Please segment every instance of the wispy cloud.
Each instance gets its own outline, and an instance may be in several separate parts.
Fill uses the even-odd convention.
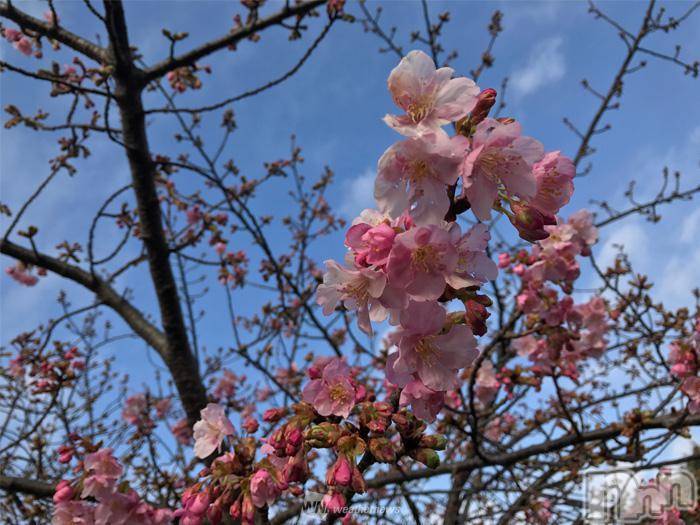
[[[363,209],[375,207],[374,194],[374,187],[375,173],[373,169],[368,169],[360,175],[350,180],[344,181],[342,194],[341,211],[349,218],[353,218],[358,215]]]
[[[566,72],[565,58],[562,49],[563,39],[559,36],[540,41],[533,49],[526,63],[511,74],[509,84],[512,88],[515,96],[519,98],[528,95],[544,85],[560,80]]]
[[[632,223],[624,224],[617,229],[612,231],[605,240],[598,256],[600,266],[604,268],[614,263],[616,257],[619,252],[620,246],[629,258],[635,268],[646,266],[649,258],[649,246],[650,242],[649,235],[642,224],[634,222]]]

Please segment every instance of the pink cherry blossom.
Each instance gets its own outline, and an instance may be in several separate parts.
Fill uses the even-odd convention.
[[[401,406],[406,406],[410,404],[413,412],[418,418],[423,419],[429,422],[433,422],[444,404],[445,396],[445,392],[432,390],[426,386],[418,379],[415,379],[410,382],[402,389],[399,401]]]
[[[277,498],[280,495],[281,491],[278,485],[268,471],[264,469],[259,469],[252,477],[250,483],[251,496],[253,503],[256,507],[261,508],[267,505],[271,505]]]
[[[51,524],[54,525],[95,525],[94,507],[85,501],[74,500],[58,502],[54,507]]]
[[[497,377],[496,371],[491,361],[485,360],[479,367],[475,383],[475,394],[480,401],[485,404],[491,403],[495,397],[500,387],[500,382]]]
[[[324,282],[317,288],[317,303],[323,307],[323,314],[330,315],[334,310],[339,301],[349,310],[358,310],[358,326],[368,334],[372,334],[371,320],[380,321],[386,318],[387,312],[380,301],[386,285],[386,276],[381,272],[365,268],[354,270],[344,268],[334,261],[330,260],[324,262],[328,271],[324,274]]]
[[[19,283],[30,287],[36,285],[38,281],[38,277],[30,273],[30,271],[25,264],[21,262],[17,262],[15,266],[6,267],[5,271],[7,275]]]
[[[92,497],[97,498],[103,498],[115,490],[117,480],[123,474],[123,469],[119,463],[114,457],[110,448],[104,448],[93,453],[87,454],[84,461],[84,468],[87,474],[81,495],[82,498]]]
[[[454,184],[459,177],[458,168],[466,145],[459,138],[450,140],[444,133],[432,133],[399,142],[390,147],[379,160],[374,192],[379,210],[393,217],[397,217],[408,210],[415,223],[420,225],[441,223],[449,208],[450,202],[447,192],[447,186]]]
[[[572,161],[557,150],[546,154],[542,160],[534,164],[532,172],[537,183],[537,190],[534,198],[530,200],[530,204],[546,214],[556,215],[561,208],[568,203],[574,190],[573,179],[575,175],[575,168]]]
[[[194,447],[195,455],[200,458],[205,458],[221,447],[224,437],[234,434],[234,429],[231,423],[225,414],[224,408],[220,405],[211,403],[200,411],[201,419],[195,423],[193,428],[194,432],[195,445]]]
[[[356,390],[351,379],[349,367],[342,358],[335,358],[323,368],[322,377],[311,381],[303,388],[302,399],[306,402],[312,404],[317,412],[323,416],[335,415],[347,418],[355,404]]]
[[[366,266],[370,265],[383,266],[387,263],[388,259],[396,234],[396,230],[387,222],[382,222],[375,226],[365,223],[359,223],[351,226],[346,234],[345,244],[355,252],[355,263],[359,266]]]
[[[352,478],[352,468],[346,456],[340,455],[334,464],[328,471],[326,477],[326,484],[330,486],[349,486]]]
[[[454,222],[449,230],[458,255],[457,263],[454,273],[446,277],[446,282],[455,289],[472,286],[480,285],[488,281],[496,279],[498,274],[498,268],[485,252],[490,236],[487,226],[483,224],[475,225],[463,235],[458,224]]]
[[[148,403],[145,394],[141,393],[129,397],[125,400],[124,407],[122,411],[122,418],[128,423],[132,425],[139,425],[148,419]]]
[[[441,296],[445,288],[445,279],[452,275],[456,269],[459,257],[449,233],[442,227],[432,225],[413,228],[397,236],[387,266],[389,281],[393,286],[403,288],[414,300],[436,300]]]
[[[700,377],[696,376],[688,377],[682,381],[681,391],[687,395],[690,399],[690,402],[688,406],[690,413],[695,414],[700,414]]]
[[[405,111],[403,116],[388,115],[383,119],[388,125],[403,135],[412,136],[434,131],[444,125],[458,120],[468,114],[476,104],[480,89],[472,80],[464,77],[452,79],[453,69],[445,67],[437,69],[432,59],[422,51],[414,50],[404,57],[392,71],[388,80],[388,85],[392,98],[397,106]]]
[[[435,302],[412,302],[401,315],[401,327],[391,336],[398,346],[398,356],[392,363],[393,373],[416,374],[425,386],[436,391],[446,391],[454,388],[457,383],[457,370],[468,366],[477,355],[476,341],[470,329],[462,324],[452,326],[446,333],[442,333],[447,316],[444,308]]]
[[[537,190],[537,182],[532,172],[532,165],[541,159],[544,153],[542,144],[533,138],[521,136],[521,128],[517,122],[502,122],[492,119],[486,119],[477,126],[473,139],[471,151],[465,158],[461,168],[461,174],[463,182],[463,192],[467,197],[476,216],[483,221],[490,219],[490,211],[498,196],[499,187],[511,195],[526,199],[535,197]]]
[[[14,42],[13,45],[14,48],[26,56],[31,56],[33,51],[33,47],[32,43],[30,39],[26,37],[23,37],[19,40]]]
[[[69,481],[65,480],[61,480],[57,485],[53,497],[53,502],[56,504],[64,501],[68,501],[73,498],[74,492],[72,487]]]

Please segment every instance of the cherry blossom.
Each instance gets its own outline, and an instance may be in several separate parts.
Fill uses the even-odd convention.
[[[492,119],[484,119],[477,127],[472,141],[471,150],[464,160],[461,169],[463,192],[467,197],[476,216],[481,220],[490,220],[490,211],[498,196],[499,188],[503,188],[508,194],[525,199],[534,198],[537,192],[537,181],[532,172],[533,164],[542,159],[544,153],[542,144],[536,140],[529,137],[521,136],[521,125],[514,121],[503,122]]]
[[[313,405],[317,412],[324,416],[335,415],[347,418],[355,404],[356,398],[356,390],[351,380],[349,367],[342,358],[333,358],[323,369],[321,378],[310,381],[304,388],[302,394],[303,400]]]
[[[344,268],[334,261],[325,261],[327,272],[324,276],[324,282],[317,288],[317,303],[323,307],[324,315],[330,315],[335,309],[338,302],[342,302],[344,306],[350,310],[357,310],[358,316],[358,326],[367,333],[372,334],[370,319],[377,321],[385,319],[387,314],[386,310],[380,301],[386,285],[386,277],[383,273],[373,270],[364,268],[355,270]]]
[[[530,204],[545,214],[556,215],[562,207],[568,203],[574,190],[573,179],[575,175],[575,168],[572,161],[558,151],[546,153],[542,160],[533,165],[533,174],[537,184],[537,190],[534,198],[530,200]]]
[[[450,201],[445,187],[455,183],[459,177],[458,169],[465,147],[462,141],[449,139],[444,133],[431,133],[396,143],[388,149],[379,160],[374,195],[380,211],[396,218],[407,210],[416,224],[420,225],[441,223],[450,206]]]
[[[252,477],[250,483],[251,496],[253,503],[256,507],[261,508],[266,505],[271,505],[277,498],[281,491],[280,487],[267,470],[263,469],[259,469]]]
[[[401,316],[401,327],[391,336],[398,346],[398,355],[391,365],[395,374],[416,374],[425,386],[436,391],[444,391],[454,388],[457,383],[457,370],[468,366],[477,355],[476,341],[469,328],[462,324],[452,326],[443,333],[447,316],[445,309],[436,302],[412,302]]]
[[[200,458],[205,458],[221,447],[222,442],[225,437],[234,434],[234,430],[233,426],[226,416],[224,409],[221,405],[210,403],[200,413],[201,419],[194,424],[194,435],[195,443],[194,447],[195,455]]]
[[[445,280],[455,272],[459,258],[451,236],[443,227],[433,225],[413,228],[397,236],[388,261],[387,270],[389,281],[395,286],[403,288],[414,300],[436,300],[441,296],[445,288]]]
[[[456,121],[469,113],[474,107],[480,90],[472,80],[463,77],[452,79],[453,69],[446,67],[437,69],[432,59],[422,51],[415,50],[408,53],[392,71],[388,80],[388,85],[392,98],[397,106],[406,112],[402,116],[387,115],[384,120],[388,125],[403,135],[412,136],[434,131],[446,124]]]
[[[485,251],[491,236],[485,224],[476,224],[462,235],[458,223],[454,223],[449,230],[458,256],[454,273],[446,278],[446,282],[455,289],[480,285],[490,280],[496,279],[498,272],[497,266],[488,256]]]

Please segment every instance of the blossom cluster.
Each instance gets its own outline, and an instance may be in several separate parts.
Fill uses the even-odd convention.
[[[670,371],[671,375],[675,377],[681,381],[681,385],[680,390],[689,398],[688,409],[691,414],[700,414],[700,320],[697,320],[695,332],[687,338],[674,341],[670,346],[668,361],[671,366]]]
[[[7,275],[22,285],[30,287],[35,285],[39,282],[39,277],[31,272],[33,268],[19,261],[13,266],[5,267],[5,271]],[[46,276],[46,270],[42,268],[37,268],[37,274],[40,276]]]
[[[453,78],[452,68],[438,68],[424,52],[411,51],[389,75],[388,86],[395,103],[405,114],[385,116],[385,123],[406,138],[387,148],[378,163],[374,194],[378,210],[366,210],[353,221],[344,239],[349,251],[344,265],[326,260],[326,271],[316,299],[328,316],[340,305],[349,310],[356,310],[359,328],[372,335],[372,322],[386,321],[397,327],[388,338],[397,351],[389,355],[386,365],[387,380],[402,389],[400,405],[411,404],[417,415],[432,421],[444,402],[445,393],[457,387],[459,370],[469,366],[477,355],[475,333],[484,334],[485,309],[475,300],[479,286],[497,277],[498,269],[486,252],[490,236],[487,226],[480,222],[465,230],[455,221],[458,213],[471,208],[478,221],[489,221],[492,208],[507,215],[524,239],[537,240],[546,238],[560,208],[568,202],[573,190],[574,164],[558,152],[545,153],[541,142],[522,135],[520,125],[512,119],[492,119],[487,117],[497,94],[491,89],[481,91],[470,78]],[[448,312],[443,304],[459,298],[465,310]],[[443,127],[453,123],[456,134],[451,137]]]
[[[52,525],[72,525],[78,523],[89,525],[164,525],[172,522],[173,512],[167,509],[155,508],[141,499],[135,491],[120,481],[124,470],[110,448],[102,448],[86,454],[83,460],[73,470],[81,473],[74,481],[63,480],[58,483],[53,497],[54,509],[52,520]]]
[[[589,211],[582,210],[571,215],[566,222],[559,220],[558,224],[545,226],[548,237],[540,241],[529,250],[520,250],[513,254],[504,253],[499,256],[499,268],[519,278],[522,287],[516,297],[516,307],[524,316],[527,334],[514,340],[513,346],[521,357],[526,358],[531,364],[531,370],[538,375],[550,375],[557,371],[572,378],[579,376],[578,364],[585,359],[601,357],[607,346],[606,334],[609,328],[609,315],[606,301],[600,296],[594,296],[585,303],[575,304],[571,294],[574,283],[580,274],[579,258],[590,254],[591,246],[597,241],[598,233]]]

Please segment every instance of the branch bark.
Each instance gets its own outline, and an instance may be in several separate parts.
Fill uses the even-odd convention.
[[[169,260],[170,250],[165,236],[159,198],[156,189],[156,171],[149,146],[142,100],[143,74],[133,63],[122,2],[104,0],[105,18],[110,41],[109,54],[115,66],[114,77],[115,86],[114,95],[118,106],[122,124],[122,138],[129,164],[133,187],[137,203],[141,238],[146,250],[150,273],[158,301],[164,335],[167,341],[166,364],[170,370],[190,425],[199,420],[199,412],[207,403],[206,391],[199,374],[198,362],[191,349],[173,271]]]
[[[139,310],[134,307],[122,296],[104,281],[79,267],[64,262],[39,252],[18,245],[4,238],[0,243],[0,252],[19,261],[44,268],[70,280],[94,292],[98,299],[118,314],[129,326],[164,358],[167,354],[167,343],[163,333],[148,321]]]
[[[18,493],[30,494],[43,499],[52,498],[54,491],[54,486],[51,484],[35,480],[25,478],[5,476],[0,475],[0,489],[13,493]]]
[[[81,36],[77,35],[58,25],[54,25],[40,20],[29,15],[18,9],[13,5],[3,1],[0,4],[0,16],[4,17],[16,23],[21,27],[35,31],[49,38],[57,41],[67,46],[100,63],[106,62],[107,56],[105,49]]]

